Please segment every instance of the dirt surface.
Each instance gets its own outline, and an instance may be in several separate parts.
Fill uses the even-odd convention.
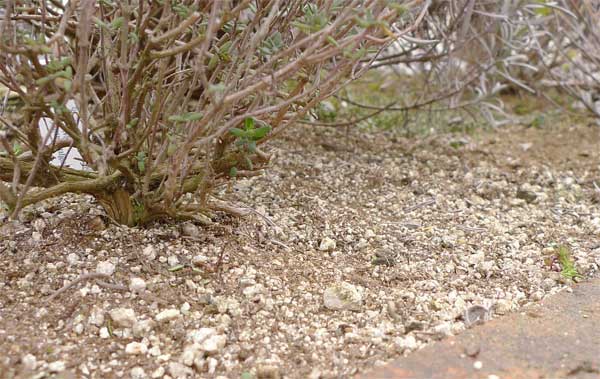
[[[363,376],[364,379],[447,379],[492,378],[515,379],[553,378],[590,379],[600,377],[600,328],[600,305],[597,301],[600,296],[600,280],[596,279],[578,285],[531,306],[524,307],[521,311],[476,327],[456,337],[449,338],[440,343],[432,345],[407,357],[396,361],[380,369]]]
[[[565,245],[579,274],[594,276],[600,264],[600,169],[599,128],[557,128],[550,130],[516,128],[477,135],[441,135],[420,139],[405,139],[390,133],[365,133],[342,129],[295,129],[273,146],[274,166],[261,177],[241,180],[222,192],[223,197],[253,205],[256,211],[247,221],[233,220],[220,215],[214,227],[156,224],[142,230],[112,225],[88,197],[68,196],[29,208],[20,222],[3,222],[0,235],[0,377],[179,378],[345,378],[374,368],[447,336],[459,334],[478,319],[496,318],[551,295],[570,283],[560,272],[564,268],[557,259],[558,245]]]

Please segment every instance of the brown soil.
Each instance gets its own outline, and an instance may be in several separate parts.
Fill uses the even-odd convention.
[[[228,220],[191,236],[182,237],[181,226],[157,224],[143,230],[112,226],[88,197],[68,196],[29,209],[24,223],[4,223],[0,233],[0,378],[53,376],[103,378],[160,375],[162,368],[173,377],[188,342],[187,333],[205,327],[227,336],[227,345],[215,354],[203,354],[188,370],[189,377],[262,378],[346,378],[414,350],[402,344],[410,334],[420,346],[465,328],[461,312],[472,303],[491,307],[503,299],[511,310],[555,292],[567,282],[544,263],[544,253],[554,242],[570,245],[576,265],[585,276],[598,271],[600,247],[598,193],[593,184],[600,185],[600,128],[587,127],[557,127],[549,129],[509,128],[473,136],[439,135],[423,139],[406,139],[387,133],[363,133],[332,129],[298,129],[290,132],[275,145],[275,166],[263,177],[237,183],[227,197],[253,205],[262,215],[243,220]],[[115,307],[134,308],[138,319],[153,319],[160,310],[183,307],[183,313],[140,336],[112,324],[108,312]],[[111,261],[117,268],[108,283],[127,286],[132,277],[144,278],[148,289],[140,294],[104,287],[89,279],[48,302],[50,294],[85,273],[94,272],[101,261]],[[330,310],[323,306],[322,291],[342,280],[366,290],[359,312]],[[517,188],[526,183],[537,185],[538,199],[530,204],[516,197]],[[135,355],[125,353],[125,346],[134,340],[156,349]],[[332,251],[319,251],[319,243],[327,236],[338,242]],[[481,250],[491,269],[470,261]],[[150,261],[142,252],[151,245],[159,257]],[[89,319],[94,311],[106,317],[98,326]],[[100,338],[101,327],[112,332],[108,338]],[[34,355],[36,364],[28,366],[28,354]],[[49,364],[64,361],[65,370]],[[467,143],[459,146],[451,142],[458,139]],[[382,255],[392,263],[381,265]],[[232,301],[240,306],[222,306]],[[448,331],[435,328],[447,324]]]

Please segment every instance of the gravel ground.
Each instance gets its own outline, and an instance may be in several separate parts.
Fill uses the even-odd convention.
[[[568,247],[576,267],[583,276],[594,276],[600,264],[600,175],[600,130],[586,127],[558,128],[552,131],[516,128],[473,136],[444,135],[410,140],[386,133],[362,133],[340,129],[299,129],[291,131],[271,148],[277,157],[272,168],[261,177],[238,181],[222,196],[252,205],[257,213],[243,221],[224,218],[214,227],[157,224],[143,230],[109,224],[98,207],[86,196],[67,196],[28,209],[20,222],[3,222],[0,235],[0,377],[122,378],[347,378],[488,319],[498,317],[558,291],[568,285],[555,256],[558,244]]]

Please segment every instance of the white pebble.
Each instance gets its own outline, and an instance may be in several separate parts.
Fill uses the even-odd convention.
[[[61,372],[65,370],[66,369],[66,365],[64,361],[57,361],[50,363],[48,366],[48,370],[51,372]]]
[[[147,377],[145,372],[143,368],[138,366],[135,366],[137,367],[132,368],[130,374],[132,379],[144,379]]]
[[[35,369],[37,365],[37,360],[35,356],[31,354],[27,354],[21,358],[21,360],[26,369],[31,371],[35,370]]]
[[[169,256],[168,255],[167,262],[170,267],[177,266],[179,263],[179,259],[177,256],[173,255]]]
[[[191,308],[190,304],[187,302],[184,302],[180,308],[181,313],[185,315],[187,315],[189,312]]]
[[[108,261],[103,261],[99,262],[96,268],[96,272],[102,274],[108,275],[112,275],[115,271],[115,265]]]
[[[100,339],[101,338],[106,339],[110,337],[110,334],[107,328],[106,327],[102,327],[99,332]]]
[[[165,369],[161,366],[162,367],[158,367],[151,375],[151,377],[155,379],[163,377],[165,373]]]
[[[215,373],[218,362],[217,359],[210,357],[207,359],[208,365],[208,373],[209,375],[213,375]]]
[[[181,312],[177,309],[166,309],[161,312],[155,316],[155,320],[159,322],[168,321],[176,318],[180,316]]]
[[[79,259],[78,255],[74,253],[69,253],[71,254],[68,254],[66,259],[69,264],[71,265],[75,265],[79,263]]]
[[[134,324],[132,328],[132,332],[134,336],[140,338],[145,336],[154,328],[155,324],[156,324],[154,320],[148,319],[146,320],[142,320],[138,321]]]
[[[483,363],[480,361],[475,361],[473,364],[473,368],[476,370],[481,370],[483,366]]]
[[[144,248],[142,253],[145,257],[147,259],[151,261],[155,259],[157,255],[156,250],[153,245],[149,245]]]
[[[114,308],[109,313],[111,318],[115,323],[116,326],[121,327],[128,327],[126,328],[132,327],[137,320],[134,310],[130,308]]]
[[[146,281],[141,278],[135,277],[130,280],[129,288],[131,292],[143,292],[146,288]]]
[[[84,329],[84,328],[83,324],[79,323],[75,325],[73,329],[74,332],[79,335],[83,333]]]
[[[319,250],[324,251],[330,251],[336,248],[336,241],[328,237],[326,237],[322,239],[319,246]]]
[[[142,343],[136,342],[132,342],[128,344],[127,344],[125,349],[125,353],[135,355],[141,354],[145,354],[146,353],[148,349],[146,345]]]

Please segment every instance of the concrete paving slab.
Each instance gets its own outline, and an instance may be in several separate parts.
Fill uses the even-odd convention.
[[[361,379],[549,379],[559,378],[580,379],[600,378],[600,278],[574,285],[572,293],[565,290],[537,304],[526,307],[519,312],[502,317],[468,330],[457,336],[448,338],[374,371],[361,375]]]

